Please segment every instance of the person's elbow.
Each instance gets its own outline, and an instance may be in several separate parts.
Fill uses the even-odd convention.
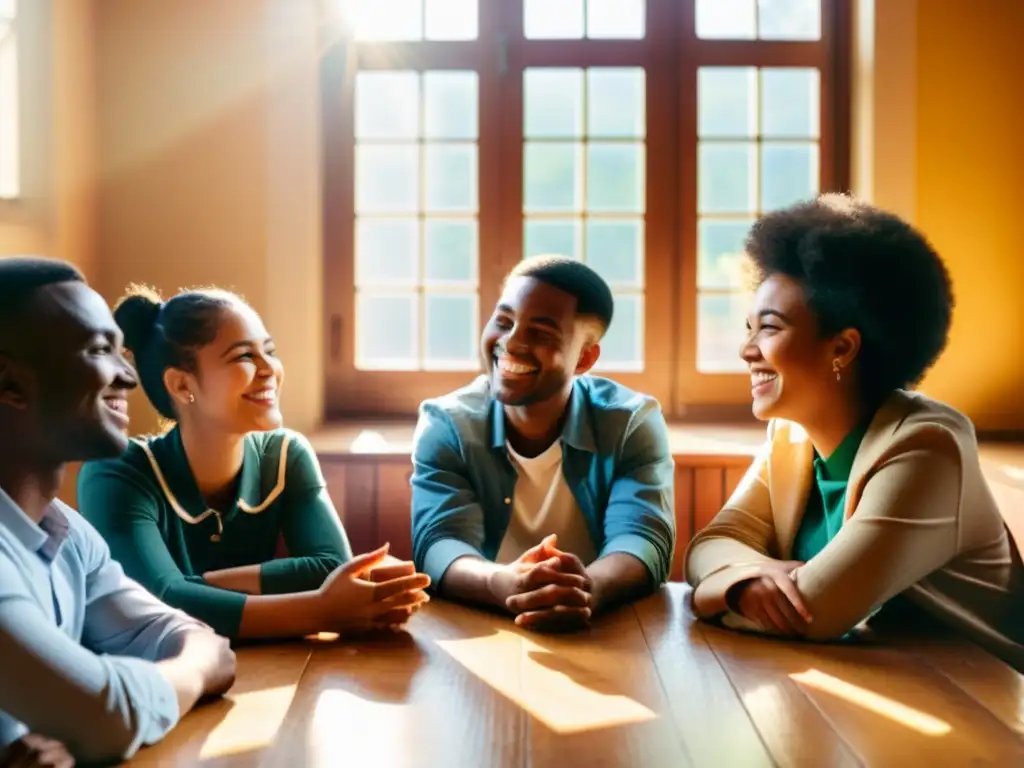
[[[145,737],[155,715],[143,711],[108,688],[106,701],[96,705],[101,709],[90,717],[79,718],[74,731],[60,738],[78,762],[93,764],[109,764],[130,760],[140,748],[159,739]],[[161,736],[169,729],[170,724],[159,728]]]

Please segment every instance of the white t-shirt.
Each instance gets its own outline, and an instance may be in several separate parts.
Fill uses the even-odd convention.
[[[548,535],[557,534],[557,545],[560,550],[575,554],[586,566],[595,560],[597,554],[584,518],[565,480],[562,465],[563,456],[561,442],[556,440],[550,447],[536,457],[524,457],[516,453],[510,445],[506,444],[509,457],[518,474],[509,525],[496,558],[497,563],[506,564],[516,559],[530,548],[537,545]]]

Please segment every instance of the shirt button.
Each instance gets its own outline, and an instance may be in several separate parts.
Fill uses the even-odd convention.
[[[511,498],[506,497],[504,500],[505,505],[506,504],[510,504],[511,502]]]

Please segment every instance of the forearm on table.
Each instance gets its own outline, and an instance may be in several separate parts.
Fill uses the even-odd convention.
[[[504,601],[496,587],[495,581],[506,568],[479,557],[467,556],[460,557],[451,563],[445,572],[441,581],[440,593],[446,597],[507,609]]]
[[[593,593],[595,597],[595,611],[603,610],[643,595],[651,590],[652,580],[648,567],[638,558],[630,554],[618,552],[609,554],[593,562],[586,568],[593,584]]]
[[[246,598],[238,633],[238,637],[245,639],[294,638],[316,633],[324,629],[319,609],[320,597],[318,591],[305,592],[281,595],[254,595]]]
[[[210,586],[251,595],[261,595],[261,575],[262,565],[256,564],[210,571],[203,574],[203,580]]]

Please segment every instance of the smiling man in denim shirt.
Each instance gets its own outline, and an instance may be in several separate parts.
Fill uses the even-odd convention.
[[[590,267],[567,257],[543,256],[521,262],[511,273],[480,342],[487,372],[468,387],[422,404],[413,452],[412,509],[414,559],[444,597],[497,606],[515,615],[518,625],[537,630],[562,631],[585,627],[593,614],[612,605],[651,592],[667,579],[674,545],[673,465],[665,420],[655,399],[632,391],[611,380],[586,375],[600,357],[600,341],[612,321],[613,299],[607,283]]]

